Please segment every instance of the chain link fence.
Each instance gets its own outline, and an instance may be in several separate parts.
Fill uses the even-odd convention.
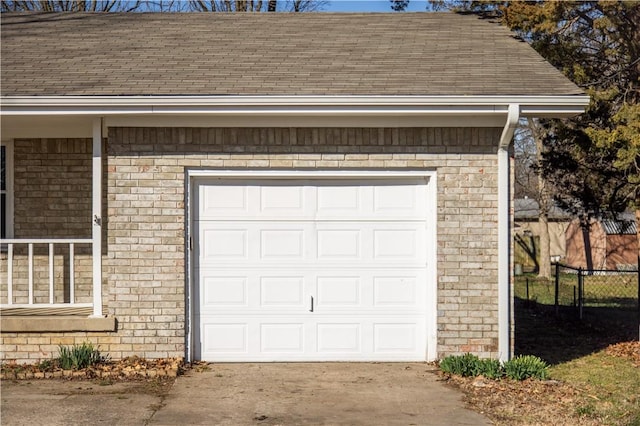
[[[527,307],[536,304],[554,307],[556,315],[562,314],[574,315],[582,321],[587,313],[592,318],[607,320],[612,320],[629,325],[635,323],[640,335],[640,271],[590,270],[559,264],[555,264],[555,276],[551,281],[529,276],[516,276],[514,292],[516,298],[521,299]]]
[[[573,295],[573,305],[577,308],[579,319],[583,318],[584,310],[590,308],[616,308],[622,310],[637,311],[640,319],[640,272],[634,271],[590,270],[556,264],[555,281],[556,307],[566,303],[566,297],[567,287],[571,287]]]

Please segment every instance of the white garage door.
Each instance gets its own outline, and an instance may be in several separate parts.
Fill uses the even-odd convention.
[[[303,180],[281,179],[208,179],[197,182],[194,222],[196,233],[195,345],[197,358],[210,361],[426,360],[427,286],[435,286],[427,277],[427,241],[435,224],[427,223],[427,178],[412,177],[391,179],[315,179]]]

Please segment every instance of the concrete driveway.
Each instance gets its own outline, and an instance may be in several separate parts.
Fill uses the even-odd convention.
[[[211,364],[180,377],[166,394],[141,383],[119,383],[103,386],[98,382],[26,381],[2,383],[2,425],[58,425],[67,424],[142,425],[489,425],[489,421],[481,415],[465,408],[460,393],[438,382],[432,366],[420,363],[276,363],[272,364]]]

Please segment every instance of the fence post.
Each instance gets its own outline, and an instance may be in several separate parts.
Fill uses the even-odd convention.
[[[556,262],[555,267],[555,294],[554,301],[555,311],[556,317],[559,313],[559,291],[560,269],[560,264]]]
[[[584,292],[583,285],[584,285],[583,280],[583,269],[580,267],[578,270],[578,299],[579,319],[582,320],[583,318],[583,296]]]

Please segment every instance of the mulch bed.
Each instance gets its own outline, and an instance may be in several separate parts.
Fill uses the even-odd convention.
[[[502,425],[574,425],[578,422],[582,425],[595,425],[599,423],[590,419],[575,417],[576,402],[582,397],[580,391],[568,384],[553,380],[542,380],[529,379],[521,382],[508,379],[492,380],[481,377],[471,378],[443,375],[443,380],[463,391],[466,402],[480,412],[488,416],[495,424]]]
[[[25,364],[9,363],[3,363],[0,368],[0,380],[49,379],[93,379],[98,378],[116,380],[130,380],[169,377],[176,377],[184,372],[188,367],[181,358],[172,358],[149,360],[134,356],[117,361],[107,361],[79,370],[64,370],[58,367],[53,363]]]
[[[496,425],[574,425],[578,424],[587,426],[603,424],[601,420],[579,415],[576,408],[591,400],[597,402],[598,398],[590,395],[570,384],[554,380],[527,380],[520,382],[507,379],[497,380],[492,380],[482,377],[468,378],[440,373],[441,380],[458,388],[464,393],[466,402],[476,410],[488,416]],[[617,343],[606,347],[606,353],[611,356],[618,357],[630,360],[635,367],[640,368],[640,341]]]

